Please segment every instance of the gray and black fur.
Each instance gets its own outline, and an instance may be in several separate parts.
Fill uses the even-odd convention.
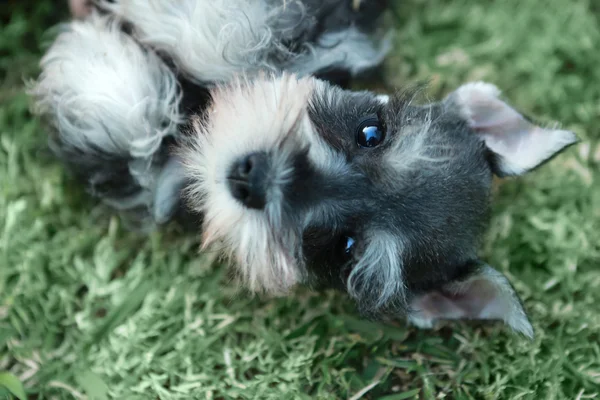
[[[304,237],[307,249],[328,249],[343,245],[346,234],[356,239],[366,227],[389,232],[393,237],[402,236],[405,240],[402,263],[406,288],[411,291],[427,290],[460,277],[465,273],[465,265],[477,258],[477,247],[488,221],[492,173],[489,162],[490,155],[483,142],[469,130],[467,122],[437,106],[423,107],[410,104],[415,94],[411,91],[394,95],[386,105],[371,93],[348,93],[331,88],[338,92],[339,100],[332,104],[322,97],[326,94],[316,95],[309,108],[310,118],[328,145],[340,152],[356,169],[357,173],[343,178],[348,180],[339,186],[347,191],[335,190],[340,196],[339,201],[348,207],[336,207],[343,212],[335,213],[334,220],[325,220],[309,227]],[[360,122],[360,116],[376,115],[388,134],[384,143],[371,151],[356,146],[356,132]],[[315,255],[309,250],[305,253],[317,275],[325,273],[337,285],[344,285],[351,270],[337,267],[335,263],[319,265],[326,257]],[[386,153],[392,151],[407,159],[401,174],[387,165],[383,158]],[[404,133],[411,124],[427,124],[426,129],[416,135]],[[368,290],[369,283],[357,282],[359,290]],[[325,195],[321,190],[316,190],[320,195],[313,201],[320,203]],[[432,271],[430,264],[440,267]],[[313,244],[313,240],[319,241],[318,245]],[[364,304],[368,309],[372,304]]]
[[[212,12],[203,0],[183,0],[155,14],[140,0],[101,2],[107,15],[94,14],[83,22],[73,22],[44,57],[41,78],[31,87],[38,113],[48,120],[56,152],[86,184],[91,193],[121,209],[158,225],[189,213],[200,217],[203,248],[213,247],[232,263],[243,285],[252,291],[286,295],[297,284],[342,290],[355,300],[361,313],[367,317],[402,316],[425,328],[440,319],[500,319],[529,337],[534,332],[519,298],[506,277],[478,258],[478,248],[489,222],[492,177],[523,175],[578,141],[572,132],[536,126],[500,98],[499,89],[487,83],[466,83],[435,104],[416,104],[417,91],[408,90],[391,96],[349,90],[339,83],[347,77],[355,77],[379,65],[386,48],[372,43],[384,2],[362,1],[366,9],[354,10],[352,1],[294,2],[236,0],[232,3],[216,0],[209,3],[231,12],[231,30],[211,30],[211,22],[200,11]],[[193,36],[190,23],[207,22],[206,36]],[[246,54],[238,41],[252,45]],[[195,45],[186,50],[186,40]]]

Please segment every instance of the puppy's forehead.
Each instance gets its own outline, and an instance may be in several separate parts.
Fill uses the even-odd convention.
[[[356,125],[366,116],[380,112],[385,106],[384,102],[371,92],[353,92],[319,81],[316,85],[308,109],[310,118],[315,128],[326,142],[335,150],[350,154],[356,149],[353,137]]]

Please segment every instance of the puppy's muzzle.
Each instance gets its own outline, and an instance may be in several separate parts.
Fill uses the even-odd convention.
[[[260,152],[256,152],[244,156],[234,162],[227,177],[228,185],[231,195],[245,206],[252,209],[263,209],[266,203],[269,168],[268,157],[266,153]]]

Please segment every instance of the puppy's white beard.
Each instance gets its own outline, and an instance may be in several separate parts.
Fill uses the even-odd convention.
[[[204,215],[203,246],[216,248],[232,261],[236,267],[243,284],[252,291],[282,294],[301,281],[304,273],[295,256],[300,242],[298,235],[283,223],[281,186],[288,180],[293,169],[291,162],[293,155],[307,143],[305,130],[310,126],[306,112],[306,104],[315,84],[312,79],[298,79],[294,76],[285,74],[279,78],[263,78],[250,82],[240,79],[227,86],[220,87],[213,92],[213,103],[204,119],[198,118],[194,123],[191,141],[182,147],[180,153],[186,173],[192,182],[186,193],[191,206]],[[265,210],[252,210],[245,207],[232,197],[227,186],[226,175],[231,165],[240,157],[255,151],[268,151],[272,176]]]
[[[213,187],[201,207],[205,215],[203,230],[203,248],[217,250],[238,267],[238,273],[243,284],[251,291],[275,294],[285,294],[293,286],[302,279],[302,273],[294,258],[294,250],[298,247],[299,239],[291,229],[283,225],[282,204],[283,199],[280,193],[280,187],[275,181],[284,181],[283,177],[274,179],[268,192],[268,201],[264,210],[255,210],[246,208],[232,197],[224,179]]]
[[[220,252],[236,265],[238,272],[243,284],[250,290],[256,292],[266,292],[272,294],[284,294],[301,279],[301,273],[295,264],[292,253],[288,250],[290,243],[285,243],[282,237],[293,238],[293,235],[275,231],[267,219],[258,211],[244,210],[242,206],[232,207],[223,207],[222,203],[215,205],[207,205],[208,214],[205,221],[203,239],[203,248],[211,248]]]

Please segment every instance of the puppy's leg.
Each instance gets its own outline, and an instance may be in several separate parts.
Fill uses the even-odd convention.
[[[164,143],[166,138],[176,136],[181,118],[179,112],[180,90],[175,76],[155,54],[142,48],[130,37],[123,33],[119,24],[111,18],[94,13],[82,21],[74,21],[66,25],[41,61],[41,74],[29,89],[34,99],[34,111],[54,128],[50,136],[51,147],[79,178],[83,179],[91,193],[117,209],[141,212],[145,218],[152,214],[160,172],[167,160]],[[165,187],[163,181],[162,190],[177,192],[177,179]],[[172,204],[164,192],[160,194],[162,204]]]
[[[390,48],[389,37],[380,43],[372,38],[366,23],[360,18],[363,14],[377,20],[385,7],[376,7],[372,12],[352,10],[350,0],[330,0],[325,2],[310,0],[100,0],[100,7],[129,22],[133,27],[133,33],[140,42],[157,50],[170,58],[182,73],[195,82],[210,85],[216,82],[226,82],[241,73],[254,74],[260,70],[279,71],[285,70],[303,75],[332,75],[337,75],[337,71],[354,76],[379,65]]]
[[[140,43],[153,48],[172,59],[180,71],[193,81],[208,84],[219,81],[227,81],[235,74],[244,70],[253,70],[263,67],[269,68],[267,58],[276,42],[267,23],[269,16],[269,8],[264,0],[104,0],[100,0],[100,7],[127,21],[134,27],[134,35]]]

